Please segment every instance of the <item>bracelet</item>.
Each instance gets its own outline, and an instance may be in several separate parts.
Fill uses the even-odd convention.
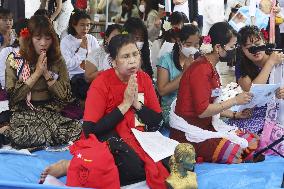
[[[236,119],[236,113],[238,113],[234,111],[233,114],[233,118],[231,119]]]

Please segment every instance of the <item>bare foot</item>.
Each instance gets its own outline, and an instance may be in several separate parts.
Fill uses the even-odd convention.
[[[70,160],[61,160],[57,162],[56,163],[49,166],[41,173],[41,177],[39,183],[42,184],[45,180],[47,176],[47,175],[51,175],[57,178],[64,176],[67,174],[67,170],[69,166],[70,162]]]

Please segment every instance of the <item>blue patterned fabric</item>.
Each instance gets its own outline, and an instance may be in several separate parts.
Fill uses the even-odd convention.
[[[266,112],[266,106],[264,107],[257,107],[253,109],[253,114],[251,118],[245,119],[229,119],[225,120],[226,123],[230,125],[234,125],[241,129],[243,129],[249,131],[253,133],[258,133],[263,129],[264,125],[265,118]]]

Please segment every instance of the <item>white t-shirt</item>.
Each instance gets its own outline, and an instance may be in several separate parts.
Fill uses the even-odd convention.
[[[80,46],[82,39],[78,39],[73,36],[74,35],[69,34],[63,38],[60,44],[60,47],[62,55],[65,60],[69,74],[70,79],[75,75],[85,73],[85,69],[84,71],[80,66],[83,60],[86,60],[88,54],[95,50],[95,49],[99,48],[99,44],[96,38],[93,36],[89,34],[85,35],[87,36],[88,44],[88,50],[86,49],[81,48]]]
[[[94,51],[91,52],[93,53],[88,54],[87,58],[86,60],[90,62],[96,66],[98,70],[99,71],[103,71],[108,69],[112,67],[111,64],[111,59],[108,53],[106,53],[102,46]]]

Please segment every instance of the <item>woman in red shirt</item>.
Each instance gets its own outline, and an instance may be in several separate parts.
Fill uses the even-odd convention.
[[[204,56],[202,56],[192,63],[192,65],[186,70],[181,79],[177,99],[175,110],[175,114],[181,117],[188,123],[204,130],[216,132],[216,131],[212,124],[212,116],[219,114],[228,117],[235,117],[235,113],[229,110],[232,106],[249,103],[252,98],[251,94],[247,92],[244,92],[234,98],[228,100],[221,103],[214,103],[214,101],[220,94],[220,79],[215,67],[218,61],[225,62],[231,59],[234,55],[235,46],[237,42],[236,32],[225,22],[221,22],[213,25],[209,32],[209,41],[204,44],[201,45],[201,52],[202,50],[202,45],[208,46],[203,52]],[[190,139],[195,148],[197,154],[197,158],[203,161],[209,162],[228,163],[241,163],[241,162],[253,160],[253,153],[258,145],[258,140],[255,135],[248,133],[243,133],[237,130],[237,135],[247,140],[245,148],[224,138],[219,138],[209,137],[205,140],[201,142],[192,142],[195,140]],[[170,137],[180,142],[188,142],[184,132],[171,128]]]
[[[166,189],[165,180],[170,174],[160,161],[156,163],[147,155],[133,135],[131,129],[134,128],[144,131],[155,131],[159,129],[163,123],[163,119],[160,106],[150,77],[144,72],[140,70],[141,57],[135,41],[128,35],[117,35],[112,38],[109,44],[108,48],[112,61],[113,68],[103,72],[93,81],[89,89],[85,105],[84,120],[83,127],[84,139],[93,134],[102,142],[106,141],[112,154],[119,173],[120,185],[126,185],[131,184],[145,180],[150,188],[157,189]],[[60,176],[66,172],[69,165],[69,161],[63,161],[48,167],[42,176],[42,181],[48,173],[56,176]],[[84,185],[84,187],[97,187]],[[73,165],[71,161],[70,167]],[[104,167],[101,169],[108,169]]]

